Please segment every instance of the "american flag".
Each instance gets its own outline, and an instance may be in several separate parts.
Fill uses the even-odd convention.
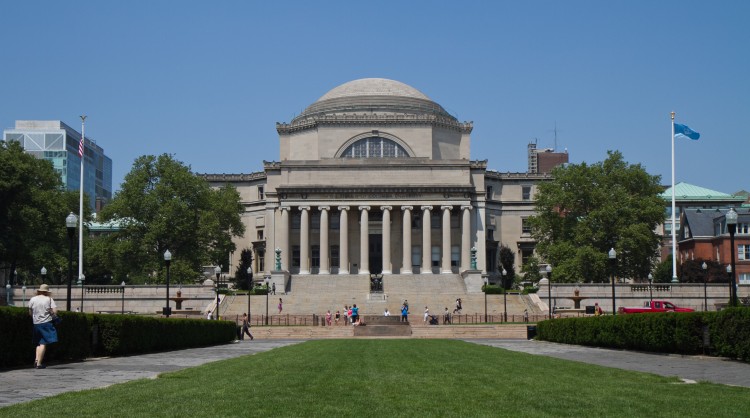
[[[79,157],[82,157],[84,152],[84,137],[82,136],[80,141],[78,149]]]

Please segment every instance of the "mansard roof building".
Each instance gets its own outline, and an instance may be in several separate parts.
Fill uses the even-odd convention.
[[[330,90],[288,123],[277,123],[280,150],[279,161],[264,161],[264,171],[247,174],[204,174],[213,187],[229,183],[239,190],[244,207],[245,237],[236,240],[238,251],[231,259],[233,275],[241,249],[252,248],[254,255],[253,269],[258,279],[280,270],[293,277],[310,275],[458,275],[470,271],[481,272],[496,281],[502,268],[498,268],[498,248],[503,243],[516,252],[515,267],[518,272],[523,260],[533,254],[534,242],[525,219],[534,213],[533,196],[539,182],[550,178],[548,173],[504,173],[487,169],[487,159],[472,160],[470,154],[472,122],[461,122],[424,94],[411,86],[392,80],[372,78],[352,81]]]

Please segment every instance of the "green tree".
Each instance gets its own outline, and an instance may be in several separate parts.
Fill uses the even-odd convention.
[[[128,275],[135,283],[145,280],[162,282],[166,281],[163,254],[168,248],[173,255],[170,272],[174,282],[192,281],[200,277],[201,266],[208,264],[221,264],[235,248],[231,238],[243,234],[245,229],[239,217],[243,210],[237,190],[225,186],[217,190],[210,189],[208,183],[191,172],[190,168],[167,154],[159,156],[145,156],[139,157],[126,177],[121,189],[100,214],[103,221],[116,220],[122,224],[122,230],[105,237],[105,245],[109,248],[107,262],[117,278]]]
[[[704,280],[710,283],[726,283],[728,280],[728,276],[723,265],[717,262],[712,260],[695,259],[685,261],[678,266],[678,275],[680,282],[691,283],[703,283]],[[702,267],[703,263],[707,264],[705,272]],[[671,275],[671,263],[670,265],[670,277]]]
[[[68,243],[65,219],[70,211],[78,212],[78,193],[64,191],[60,177],[49,161],[38,159],[27,153],[17,141],[0,142],[0,267],[9,272],[19,270],[19,276],[26,280],[42,282],[40,271],[43,265],[48,271],[48,277],[44,278],[48,283],[60,282],[62,278],[60,272],[61,267],[67,272],[67,255]]]
[[[659,183],[660,177],[648,174],[642,166],[629,164],[623,160],[622,153],[610,150],[605,161],[590,165],[583,163],[557,167],[552,173],[553,181],[541,183],[536,198],[537,215],[530,218],[532,233],[538,242],[536,250],[541,257],[555,267],[555,282],[605,282],[609,280],[608,250],[613,247],[617,252],[616,270],[618,277],[628,277],[640,279],[647,277],[660,242],[660,236],[653,231],[663,221],[664,203],[659,196],[662,189]]]
[[[498,260],[501,267],[501,273],[504,269],[506,273],[502,278],[502,287],[505,289],[509,289],[516,279],[514,263],[515,257],[515,253],[511,250],[512,249],[504,244],[500,246],[499,251]]]
[[[251,283],[253,276],[251,266],[252,266],[253,256],[252,250],[246,248],[241,251],[240,256],[240,261],[237,270],[233,279],[236,288],[244,290],[250,289]],[[248,273],[248,268],[250,268],[250,273]]]
[[[654,283],[667,283],[671,282],[672,278],[672,257],[670,254],[665,260],[658,263],[657,264],[653,272],[653,279]]]
[[[522,267],[523,281],[529,282],[536,283],[541,280],[542,276],[539,270],[539,261],[537,257],[532,256],[528,258],[526,263]]]

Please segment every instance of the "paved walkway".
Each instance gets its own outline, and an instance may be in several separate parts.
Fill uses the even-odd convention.
[[[154,378],[161,373],[192,367],[215,361],[266,351],[275,348],[299,343],[304,340],[256,340],[252,342],[245,340],[235,344],[125,357],[91,359],[81,362],[55,365],[43,370],[25,368],[0,372],[0,407],[59,394],[65,392],[104,387],[137,379]],[[473,339],[465,341],[516,351],[624,369],[678,377],[691,380],[750,387],[750,364],[709,357],[693,356],[663,355],[575,346],[536,341],[497,339]]]
[[[651,373],[664,376],[676,376],[680,378],[698,382],[703,381],[729,385],[750,387],[750,364],[720,358],[704,356],[686,356],[670,354],[657,354],[560,344],[530,340],[466,340],[471,342],[537,355],[541,355],[603,366],[635,371]]]
[[[0,407],[55,395],[65,392],[104,387],[137,379],[154,378],[161,373],[192,367],[215,361],[243,356],[301,342],[303,340],[271,340],[255,341],[243,340],[238,343],[168,352],[123,357],[97,358],[75,363],[54,364],[47,368],[38,370],[31,367],[0,372]]]

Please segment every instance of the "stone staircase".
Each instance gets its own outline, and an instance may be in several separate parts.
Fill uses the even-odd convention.
[[[277,306],[280,298],[284,301],[282,315],[324,315],[329,309],[333,315],[338,310],[343,313],[344,305],[358,304],[361,316],[381,316],[386,307],[395,318],[400,316],[400,307],[404,300],[408,300],[410,307],[409,319],[412,325],[423,322],[423,316],[425,305],[429,307],[430,314],[441,317],[446,307],[452,313],[457,298],[461,298],[463,303],[463,314],[470,317],[464,319],[468,322],[483,322],[484,316],[485,297],[483,293],[467,293],[463,281],[458,274],[438,274],[426,275],[416,274],[412,275],[384,275],[382,293],[369,293],[369,275],[320,275],[292,276],[287,294],[268,295],[268,312],[271,317],[278,316]],[[528,300],[527,296],[508,294],[507,299],[507,309],[509,322],[520,322],[525,309],[532,315],[538,312],[538,308]],[[248,300],[246,295],[227,299],[221,306],[221,316],[230,319],[248,311]],[[504,309],[504,295],[487,295],[487,312],[489,322],[498,322],[502,320]],[[250,309],[254,318],[266,314],[266,296],[251,296]]]
[[[354,327],[354,337],[410,337],[412,333],[411,328],[408,322],[401,322],[399,316],[363,316],[362,320],[367,325]]]

